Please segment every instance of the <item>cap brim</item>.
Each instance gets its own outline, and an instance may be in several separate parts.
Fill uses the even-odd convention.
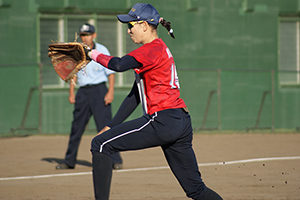
[[[95,32],[80,32],[79,35],[86,34],[93,34]]]
[[[117,15],[118,20],[123,23],[127,23],[132,21],[136,21],[138,19],[134,17],[127,14],[124,15]]]

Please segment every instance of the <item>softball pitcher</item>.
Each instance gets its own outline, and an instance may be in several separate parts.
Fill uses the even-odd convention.
[[[121,72],[131,69],[135,71],[136,79],[131,91],[123,102],[114,118],[93,140],[91,146],[91,150],[93,158],[93,175],[95,199],[100,200],[108,200],[112,175],[111,161],[110,156],[115,152],[131,150],[136,150],[160,146],[171,169],[187,196],[188,197],[197,200],[221,200],[222,198],[215,192],[207,187],[202,180],[198,167],[197,162],[192,146],[192,139],[193,135],[190,116],[185,103],[180,97],[180,88],[173,56],[164,42],[158,37],[156,29],[160,22],[166,28],[173,38],[174,36],[170,24],[160,17],[156,9],[150,4],[139,3],[134,5],[128,14],[124,15],[118,15],[118,20],[123,23],[128,23],[128,33],[134,43],[142,44],[142,46],[121,58],[105,55],[94,50],[90,51],[88,54],[93,60],[114,71]],[[144,111],[144,115],[137,119],[122,123],[132,112],[141,103]]]

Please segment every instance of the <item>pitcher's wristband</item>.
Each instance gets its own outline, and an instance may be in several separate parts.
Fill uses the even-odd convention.
[[[113,56],[109,56],[99,52],[96,50],[92,50],[91,57],[93,60],[99,63],[105,67],[107,68],[108,66],[108,64],[111,59],[112,57],[113,59]]]

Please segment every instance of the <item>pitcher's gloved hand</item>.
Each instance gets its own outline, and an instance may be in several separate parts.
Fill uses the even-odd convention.
[[[55,43],[49,44],[48,52],[48,56],[51,57],[51,62],[56,72],[61,78],[63,81],[67,82],[77,75],[76,74],[76,73],[83,68],[91,61],[90,57],[86,57],[86,51],[88,52],[87,46],[85,44],[76,42],[71,42],[67,43],[61,42],[57,42],[59,43]],[[91,52],[90,49],[89,52]]]
[[[92,49],[91,49],[88,47],[84,47],[84,49],[86,56],[86,60],[91,61],[92,60],[91,57]]]

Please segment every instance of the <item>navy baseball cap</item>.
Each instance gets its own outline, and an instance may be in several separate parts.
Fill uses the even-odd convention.
[[[95,27],[93,25],[87,23],[83,24],[81,27],[80,25],[79,32],[80,35],[85,34],[93,34],[95,31]]]
[[[123,23],[127,23],[133,21],[142,21],[140,20],[146,21],[150,24],[157,25],[159,24],[160,16],[157,10],[150,4],[140,3],[136,3],[131,9],[128,14],[122,15],[117,15],[118,20]]]

